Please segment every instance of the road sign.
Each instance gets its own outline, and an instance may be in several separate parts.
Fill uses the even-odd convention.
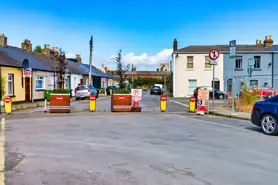
[[[4,101],[6,102],[4,103],[10,103],[11,102],[11,98],[10,97],[6,97]]]
[[[219,51],[215,49],[214,49],[210,51],[209,56],[211,60],[217,60],[219,57]]]
[[[57,99],[60,103],[63,99],[63,96],[57,96]]]
[[[217,65],[218,63],[218,61],[214,60],[212,60],[208,63],[211,65]]]
[[[230,45],[229,43],[230,47],[230,58],[236,58],[236,40],[234,40],[230,41]]]
[[[32,76],[32,68],[28,67],[29,68],[23,68],[23,78],[31,78]]]
[[[133,100],[142,100],[142,89],[131,89],[132,99]]]
[[[209,90],[199,90],[198,93],[198,100],[205,100],[205,101],[209,100]]]
[[[120,100],[124,100],[126,98],[124,96],[120,96],[119,99]]]

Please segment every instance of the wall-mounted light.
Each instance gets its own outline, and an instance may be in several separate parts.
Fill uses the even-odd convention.
[[[177,59],[179,55],[177,54],[175,56]]]
[[[271,61],[268,65],[269,68],[272,64]]]

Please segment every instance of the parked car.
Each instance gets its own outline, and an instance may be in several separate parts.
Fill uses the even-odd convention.
[[[213,87],[205,86],[199,86],[201,87],[197,87],[194,91],[194,97],[196,97],[197,99],[198,95],[198,91],[201,90],[209,90],[209,94],[210,98],[213,98],[213,90],[215,93],[215,98],[218,99],[224,99],[225,95],[225,93],[216,89],[211,88]]]
[[[274,89],[273,89],[270,87],[256,87],[254,88],[253,88],[249,91],[254,95],[256,89],[257,91],[257,95],[260,96],[262,95],[264,98],[270,98],[278,94],[277,93]],[[241,97],[244,94],[241,90],[240,95]]]
[[[161,95],[163,94],[163,89],[162,91],[161,87],[157,86],[153,86],[151,90],[150,91],[150,95],[154,94]]]
[[[81,99],[89,98],[92,95],[96,96],[98,98],[99,91],[94,86],[86,85],[79,85],[78,87],[77,85],[75,96],[76,100]]]
[[[110,93],[110,90],[112,90],[112,94],[114,90],[118,90],[119,88],[116,86],[108,86],[106,89],[106,93],[109,97]]]
[[[251,122],[255,125],[261,127],[262,130],[265,134],[270,135],[278,135],[278,126],[277,124],[278,116],[277,112],[278,108],[278,96],[274,96],[274,97],[268,99],[264,101],[257,102],[254,104],[251,116]]]

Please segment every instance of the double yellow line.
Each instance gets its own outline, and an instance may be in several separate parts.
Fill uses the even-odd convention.
[[[2,118],[1,124],[0,141],[0,185],[5,185],[5,120],[6,122],[5,118]]]

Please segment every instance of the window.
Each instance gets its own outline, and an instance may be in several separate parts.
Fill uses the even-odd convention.
[[[258,80],[250,80],[250,87],[253,88],[257,87],[258,85]]]
[[[14,74],[8,74],[8,96],[13,96],[14,94]]]
[[[189,69],[193,69],[194,68],[193,57],[194,56],[187,56],[187,68]]]
[[[193,80],[188,80],[189,84],[188,88],[189,86],[188,91],[189,89],[188,94],[193,94],[195,89],[197,88],[197,80],[193,79],[195,80],[191,79]]]
[[[210,61],[210,60],[209,56],[205,56],[205,68],[211,68]]]
[[[242,56],[237,56],[236,58],[235,69],[242,69]]]
[[[45,89],[45,80],[43,76],[37,76],[36,79],[36,89]]]
[[[259,56],[254,56],[254,69],[260,69],[261,67],[261,57]]]

